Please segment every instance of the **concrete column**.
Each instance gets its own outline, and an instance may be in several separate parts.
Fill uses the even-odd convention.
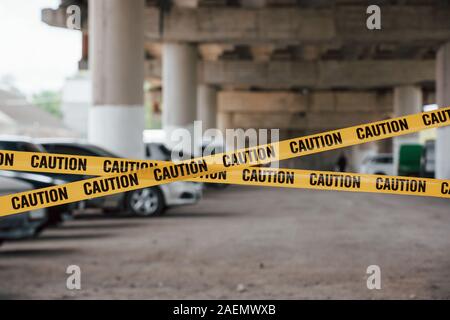
[[[407,86],[400,86],[394,88],[394,116],[397,117],[409,114],[418,113],[422,111],[423,102],[422,91],[420,87],[416,86],[409,85]],[[400,146],[404,144],[413,143],[418,143],[419,139],[419,133],[410,134],[393,138],[393,151],[394,169],[394,173],[397,174],[398,172],[399,154]]]
[[[349,152],[344,152],[348,159],[347,164],[347,171],[354,172],[361,172],[361,167],[364,161],[367,157],[372,156],[376,154],[378,149],[376,141],[354,146],[350,148]]]
[[[382,139],[384,140],[380,140],[377,142],[378,152],[379,153],[392,153],[392,139]]]
[[[439,107],[450,106],[450,43],[447,43],[438,50],[436,65],[436,99]],[[437,129],[436,150],[436,166],[435,168],[436,178],[441,179],[450,179],[450,162],[448,158],[450,154],[450,127],[447,126]]]
[[[81,58],[78,63],[78,69],[81,70],[88,70],[88,65],[89,55],[88,50],[89,52],[89,38],[87,32],[83,32],[82,35],[82,53]]]
[[[197,117],[196,111],[197,107],[197,51],[194,45],[183,43],[165,43],[163,46],[163,94],[162,125],[163,129],[167,132],[168,139],[167,143],[170,147],[179,146],[177,142],[170,138],[175,130],[181,128],[187,129],[193,134],[193,123]],[[183,145],[183,148],[191,147]]]
[[[145,106],[146,106],[150,109],[146,111],[149,113],[150,123],[150,127],[153,128],[160,128],[161,126],[161,102],[162,93],[161,88],[156,88],[154,89],[148,90],[144,95]]]
[[[229,112],[218,112],[217,115],[217,122],[218,128],[221,132],[223,136],[224,140],[223,142],[225,145],[226,150],[232,150],[231,146],[232,142],[226,140],[226,129],[234,129],[233,122],[233,114]]]
[[[117,0],[98,0],[89,2],[90,68],[92,73],[93,97],[93,106],[89,112],[88,138],[90,142],[101,146],[116,153],[121,156],[133,158],[143,158],[144,154],[143,140],[142,136],[145,124],[143,101],[144,59],[144,0],[133,0],[129,1]]]
[[[215,87],[208,85],[203,84],[199,84],[197,90],[197,98],[198,102],[197,109],[197,119],[202,121],[202,126],[204,131],[213,128],[217,128],[217,91]]]
[[[233,129],[232,117],[232,113],[228,112],[220,112],[218,113],[217,114],[217,119],[218,129],[221,130],[223,134],[225,134],[225,130],[228,129]]]

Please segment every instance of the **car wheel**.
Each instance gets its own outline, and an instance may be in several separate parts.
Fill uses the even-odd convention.
[[[228,187],[229,185],[230,184],[215,183],[212,183],[208,184],[208,186],[209,187],[213,189],[222,190]]]
[[[145,188],[133,191],[128,194],[126,198],[126,206],[128,210],[132,215],[149,217],[147,216],[155,216],[160,215],[163,213],[165,206],[164,199],[161,190],[157,187],[152,187],[150,188]]]
[[[60,205],[62,206],[57,206],[49,208],[48,211],[48,218],[46,224],[45,222],[45,227],[56,227],[60,225],[65,221],[68,220],[71,214],[70,212],[67,212],[67,206],[65,205]]]

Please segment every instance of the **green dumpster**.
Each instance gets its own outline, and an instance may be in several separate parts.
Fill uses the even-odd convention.
[[[423,150],[423,146],[419,144],[405,144],[400,146],[399,154],[398,175],[403,176],[416,176],[416,177],[420,176],[421,166],[421,158]]]

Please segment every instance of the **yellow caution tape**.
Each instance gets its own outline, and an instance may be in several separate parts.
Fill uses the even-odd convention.
[[[380,121],[282,141],[195,159],[182,161],[178,163],[167,163],[155,166],[156,161],[140,161],[124,159],[95,157],[90,157],[8,151],[0,151],[0,169],[71,174],[79,174],[97,176],[108,175],[101,177],[10,195],[0,197],[1,217],[30,210],[84,200],[186,179],[194,178],[222,171],[227,171],[321,152],[407,134],[430,128],[445,126],[450,124],[450,107],[433,111]],[[131,168],[138,171],[129,172]]]
[[[243,164],[247,165],[281,160],[364,143],[407,134],[431,128],[446,126],[450,124],[450,107],[432,111],[395,118],[302,137],[282,141],[202,158],[208,164],[218,164],[223,166],[223,170]],[[63,174],[79,174],[93,176],[111,175],[151,168],[158,161],[148,161],[124,159],[84,156],[26,152],[0,150],[0,170],[13,170],[35,172],[45,172]]]
[[[305,189],[345,191],[380,193],[425,196],[445,198],[450,198],[450,180],[442,180],[426,178],[393,176],[347,173],[342,173],[326,171],[305,170],[291,169],[281,169],[259,168],[250,167],[237,170],[227,171],[212,174],[190,180],[194,181],[212,183],[220,183],[272,187],[281,187]]]

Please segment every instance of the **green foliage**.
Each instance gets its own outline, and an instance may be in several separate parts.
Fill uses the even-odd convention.
[[[59,118],[63,117],[60,109],[61,105],[61,93],[58,91],[54,91],[46,90],[39,93],[33,95],[32,99],[32,103],[37,106],[54,115]]]

